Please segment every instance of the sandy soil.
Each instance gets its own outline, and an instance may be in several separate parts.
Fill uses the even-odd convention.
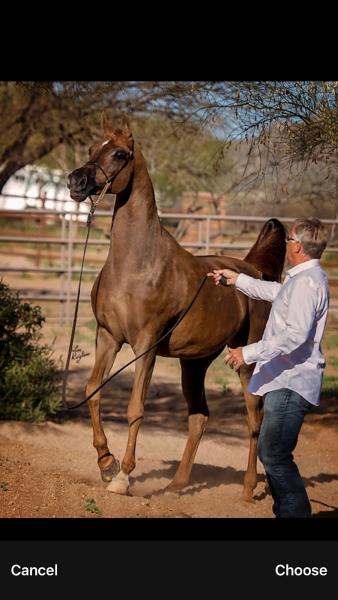
[[[175,473],[185,444],[187,421],[185,403],[181,394],[178,363],[172,359],[158,359],[147,400],[145,418],[138,438],[137,465],[132,475],[129,496],[119,496],[106,491],[107,484],[102,483],[96,461],[96,452],[92,445],[92,430],[86,405],[75,411],[62,411],[57,418],[41,424],[10,422],[0,422],[0,517],[87,517],[94,518],[131,516],[138,517],[271,517],[272,498],[266,492],[263,468],[259,462],[259,479],[254,504],[240,502],[240,493],[247,460],[248,442],[244,404],[237,383],[230,383],[226,392],[215,381],[214,372],[207,375],[207,394],[211,417],[196,457],[192,473],[191,485],[179,494],[162,493]],[[337,444],[338,410],[336,398],[324,398],[320,409],[308,416],[302,430],[295,455],[296,460],[306,483],[314,514],[319,516],[338,517],[338,463]],[[104,394],[102,402],[103,419],[110,449],[121,460],[123,456],[127,437],[126,409],[133,381],[132,365],[114,380]],[[69,400],[81,400],[83,386],[89,374],[93,358],[90,354],[74,367],[70,385]],[[133,356],[127,346],[120,353],[114,366],[115,370]],[[60,350],[64,353],[66,336],[55,341],[56,353]],[[100,513],[90,512],[87,505],[97,507]],[[86,349],[86,339],[81,342]]]

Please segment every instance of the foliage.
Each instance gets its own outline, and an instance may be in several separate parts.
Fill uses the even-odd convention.
[[[203,113],[207,118],[225,126],[229,134],[228,139],[250,139],[257,143],[269,145],[276,137],[287,142],[289,152],[294,153],[295,159],[328,159],[338,152],[338,82],[317,81],[239,81],[237,82],[210,82],[198,91],[203,103]],[[224,115],[233,116],[224,123]]]
[[[229,194],[236,209],[255,214],[261,209],[270,213],[275,204],[280,204],[279,215],[295,214],[291,207],[305,205],[298,213],[332,217],[338,214],[336,185],[338,152],[338,81],[234,81],[174,82],[149,81],[99,82],[4,82],[0,83],[0,106],[2,117],[0,128],[0,191],[10,176],[26,164],[40,162],[70,170],[83,163],[90,140],[99,135],[99,113],[107,108],[115,120],[123,112],[128,113],[146,155],[160,206],[169,206],[185,191],[209,191],[217,198],[220,194]],[[223,161],[222,151],[229,151]]]
[[[322,391],[323,395],[332,395],[338,397],[338,377],[334,376],[328,376],[324,375],[323,382]]]
[[[232,169],[232,162],[227,155],[223,155],[223,143],[197,125],[190,124],[189,128],[173,122],[163,116],[149,116],[142,119],[136,119],[132,125],[135,139],[139,143],[146,159],[149,172],[155,188],[157,202],[160,207],[172,206],[180,199],[184,191],[209,191],[216,195],[224,192],[226,173]]]
[[[329,333],[325,336],[324,341],[323,345],[325,347],[323,348],[330,350],[338,347],[338,334],[332,333],[334,334]]]
[[[86,498],[85,510],[88,512],[95,514],[102,514],[102,512],[100,508],[96,505],[95,499],[91,498]]]
[[[11,175],[27,164],[32,164],[47,156],[52,150],[62,145],[65,151],[64,157],[69,161],[73,155],[74,163],[78,162],[74,153],[83,148],[87,148],[94,130],[98,130],[98,114],[105,109],[110,109],[114,117],[120,116],[122,112],[137,114],[150,112],[183,117],[195,100],[188,83],[175,84],[156,82],[70,82],[50,81],[48,82],[0,82],[0,111],[2,116],[0,126],[0,192]]]
[[[224,82],[205,82],[204,86],[198,86],[195,93],[199,100],[199,109],[194,112],[194,117],[218,132],[236,167],[232,172],[232,183],[225,191],[229,193],[236,212],[240,212],[241,203],[245,214],[270,214],[277,204],[279,216],[302,216],[311,214],[321,217],[334,218],[338,215],[337,196],[338,127],[338,82],[334,81],[230,81]]]
[[[40,331],[45,320],[39,307],[20,300],[18,294],[11,291],[7,285],[0,280],[0,417],[4,419],[14,419],[30,421],[43,421],[51,414],[55,413],[60,405],[60,399],[58,388],[56,366],[51,356],[51,349],[48,345],[40,346],[38,342],[41,336]]]

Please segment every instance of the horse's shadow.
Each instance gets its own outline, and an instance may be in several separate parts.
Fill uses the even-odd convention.
[[[232,467],[220,467],[207,464],[202,464],[198,463],[193,465],[191,477],[191,481],[188,486],[179,492],[180,495],[192,495],[205,489],[217,488],[222,485],[238,484],[242,486],[245,473],[245,471],[239,470]],[[169,468],[155,469],[146,472],[136,478],[134,484],[142,483],[151,479],[167,479],[172,480],[180,463],[174,459],[173,461],[163,461]],[[148,493],[143,496],[147,498],[153,496],[158,496],[163,494],[166,490],[162,488]],[[265,480],[265,475],[258,474],[258,482]]]
[[[313,518],[338,518],[338,508],[333,507],[333,510],[323,511],[321,511],[313,515]]]
[[[182,394],[180,382],[166,381],[159,377],[155,377],[149,388],[146,402],[143,427],[154,427],[159,428],[163,431],[172,431],[187,433],[188,427],[188,417],[186,403]],[[229,444],[235,444],[240,440],[246,439],[248,435],[245,425],[246,413],[244,398],[227,391],[211,389],[207,391],[210,414],[207,430],[208,435],[216,434],[220,437],[226,437]],[[105,423],[126,423],[128,404],[133,386],[134,374],[130,372],[120,373],[113,384],[105,388],[100,404],[102,418]],[[83,384],[90,377],[87,369],[78,368],[72,372],[67,394],[68,401],[70,406],[84,399]],[[68,410],[63,406],[52,420],[58,422],[63,422],[71,420],[89,420],[89,412],[87,403],[74,410]]]
[[[235,484],[242,485],[244,480],[245,471],[236,469],[232,467],[221,467],[208,464],[202,464],[198,463],[193,465],[191,476],[191,480],[188,486],[177,493],[181,496],[191,496],[203,490],[215,488],[224,485],[228,485]],[[164,461],[164,464],[169,466],[159,469],[155,469],[143,473],[134,479],[131,489],[136,486],[152,479],[165,479],[172,480],[180,463],[175,460],[170,461]],[[338,479],[338,475],[331,473],[319,473],[321,474],[303,479],[307,488],[315,487],[316,483],[329,482],[334,481]],[[254,496],[254,500],[261,501],[271,494],[264,474],[257,474],[257,482],[266,482],[265,488]],[[313,499],[310,500],[323,505],[334,510],[320,512],[315,515],[317,517],[334,517],[338,516],[338,508]],[[160,496],[166,493],[166,489],[162,487],[144,495],[145,498],[150,498],[156,496]]]

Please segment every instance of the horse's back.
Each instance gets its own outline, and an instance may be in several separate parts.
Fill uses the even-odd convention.
[[[225,255],[218,256],[214,255],[196,256],[195,257],[198,263],[206,269],[206,272],[215,269],[223,269],[227,268],[235,271],[240,273],[244,273],[255,278],[259,278],[260,274],[256,267],[249,263],[241,259]]]

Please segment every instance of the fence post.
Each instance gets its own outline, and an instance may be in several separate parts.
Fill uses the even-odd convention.
[[[330,235],[331,240],[333,239],[335,232],[336,223],[333,223],[331,227],[331,237]]]
[[[209,254],[210,252],[210,218],[211,217],[207,216],[206,221],[206,253]]]
[[[60,301],[59,320],[61,325],[66,324],[65,313],[64,301],[65,289],[65,272],[63,271],[60,275],[60,286],[59,291]],[[66,221],[65,214],[63,211],[61,218],[61,240],[66,240]],[[60,268],[65,270],[65,247],[64,243],[60,243]]]
[[[202,238],[202,233],[203,221],[199,219],[198,222],[198,242],[202,247],[203,243]]]

